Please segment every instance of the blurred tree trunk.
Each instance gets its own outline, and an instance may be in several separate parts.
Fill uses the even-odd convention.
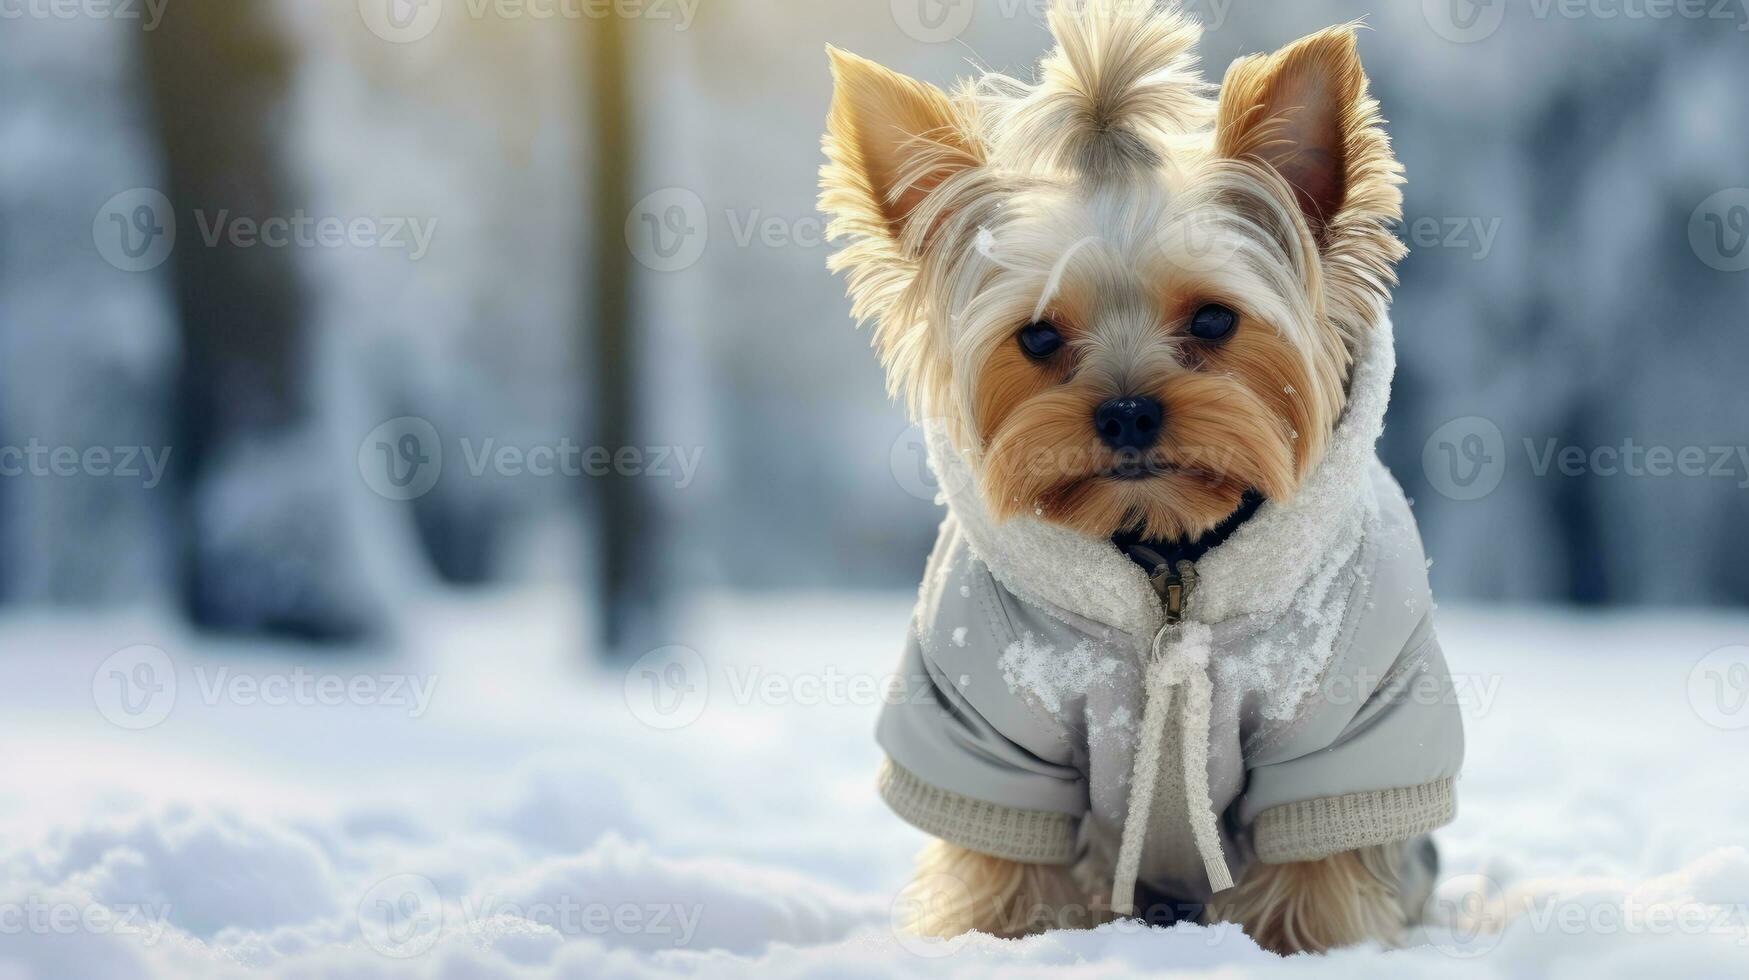
[[[183,352],[175,426],[180,498],[182,599],[195,624],[216,629],[276,633],[315,639],[347,639],[366,631],[369,607],[348,583],[340,509],[321,469],[330,463],[311,424],[305,296],[300,284],[297,249],[232,241],[221,222],[293,217],[299,209],[281,136],[293,60],[286,41],[266,24],[262,5],[225,0],[185,0],[144,40],[146,72],[155,107],[178,234],[173,261]]]
[[[6,132],[7,167],[0,167],[0,446],[114,450],[115,473],[83,472],[74,478],[18,469],[0,477],[0,593],[7,601],[82,604],[157,600],[166,597],[171,548],[164,527],[169,489],[124,459],[145,448],[161,460],[170,439],[166,416],[175,343],[167,269],[129,268],[110,224],[92,222],[100,210],[133,214],[145,201],[133,189],[158,187],[160,176],[139,82],[139,27],[114,18],[52,18],[0,16],[0,132]]]
[[[625,220],[632,207],[637,137],[632,117],[630,85],[630,36],[623,17],[607,17],[584,26],[586,98],[597,156],[589,198],[596,221],[589,249],[593,259],[592,287],[583,325],[583,349],[594,353],[596,444],[611,452],[637,444],[637,391],[640,366],[635,332],[634,269],[626,243]],[[650,552],[658,543],[648,538],[647,511],[637,477],[613,473],[589,484],[598,490],[593,501],[597,516],[596,569],[604,648],[614,655],[634,652],[651,620],[658,597]]]

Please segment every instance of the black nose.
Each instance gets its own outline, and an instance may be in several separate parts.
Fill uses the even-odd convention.
[[[1108,401],[1099,406],[1094,415],[1094,425],[1101,439],[1107,446],[1117,450],[1146,450],[1158,441],[1164,410],[1158,401],[1145,397],[1125,397]]]

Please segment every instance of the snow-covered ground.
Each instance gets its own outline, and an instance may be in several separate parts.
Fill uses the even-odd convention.
[[[874,718],[909,610],[905,595],[701,600],[671,634],[675,645],[624,669],[587,666],[582,615],[554,591],[487,598],[436,597],[410,612],[393,651],[347,656],[194,638],[159,614],[11,616],[0,629],[0,978],[242,975],[257,972],[303,977],[1078,975],[1514,976],[1537,977],[1744,976],[1749,970],[1749,649],[1749,617],[1444,610],[1441,627],[1470,725],[1460,819],[1439,835],[1447,867],[1437,912],[1519,909],[1501,934],[1436,931],[1421,946],[1279,960],[1229,928],[1110,926],[1013,942],[977,937],[940,946],[895,933],[910,859],[924,839],[886,813],[872,793]]]

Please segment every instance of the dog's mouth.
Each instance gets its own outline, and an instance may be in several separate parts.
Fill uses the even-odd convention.
[[[1174,475],[1199,475],[1196,471],[1179,466],[1158,455],[1127,451],[1115,454],[1110,463],[1096,472],[1097,477],[1124,482],[1135,482]]]
[[[1157,463],[1144,459],[1118,461],[1098,473],[1099,477],[1127,482],[1136,482],[1166,475],[1175,470],[1168,464]]]

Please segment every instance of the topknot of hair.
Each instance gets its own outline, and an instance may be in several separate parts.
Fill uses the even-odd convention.
[[[1005,164],[1020,169],[1076,172],[1094,179],[1113,177],[1135,169],[1157,167],[1168,159],[1173,140],[1207,127],[1214,115],[1213,87],[1202,79],[1195,49],[1203,31],[1199,22],[1182,10],[1176,0],[1053,0],[1048,20],[1058,46],[1041,62],[1038,81],[1029,84],[1000,74],[985,75],[976,88],[987,140]]]

